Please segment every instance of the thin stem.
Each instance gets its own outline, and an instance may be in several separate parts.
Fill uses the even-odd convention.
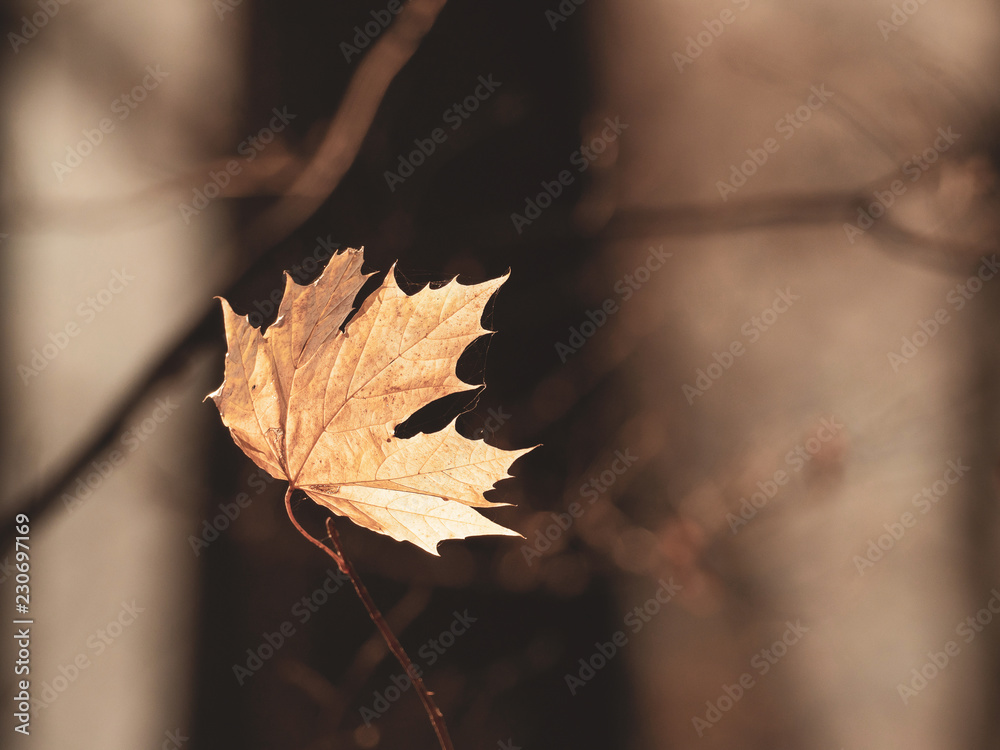
[[[326,528],[335,549],[331,549],[305,531],[292,513],[291,500],[293,489],[290,485],[285,496],[286,511],[293,524],[302,535],[332,558],[343,573],[349,577],[359,597],[362,601],[371,619],[381,634],[387,645],[401,665],[412,682],[426,711],[443,750],[454,750],[443,715],[432,698],[433,693],[427,689],[417,669],[413,664],[371,597],[350,560],[346,557],[336,528],[332,518],[326,518]]]

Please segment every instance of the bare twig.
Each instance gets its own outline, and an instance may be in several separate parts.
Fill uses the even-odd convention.
[[[421,41],[433,25],[447,0],[409,0],[397,19],[362,60],[350,82],[339,107],[316,154],[292,183],[283,198],[264,212],[251,228],[248,236],[266,246],[281,240],[310,217],[329,196],[354,161],[390,83],[416,51]]]
[[[447,0],[411,0],[360,64],[316,154],[293,182],[288,194],[243,233],[244,261],[221,296],[228,296],[276,250],[275,246],[310,216],[328,198],[353,162],[391,81],[412,56]],[[211,338],[216,328],[218,304],[207,304],[199,319],[140,377],[100,423],[93,437],[46,482],[34,491],[9,503],[10,511],[0,521],[0,550],[8,548],[13,540],[14,517],[19,513],[28,514],[36,523],[54,507],[59,492],[107,448],[123,430],[129,416],[156,384],[183,368],[192,354]],[[296,201],[294,194],[305,196]]]
[[[327,518],[326,527],[334,549],[328,547],[307,532],[296,519],[291,508],[291,500],[293,489],[290,485],[285,496],[285,505],[288,516],[298,531],[307,539],[333,559],[343,573],[349,577],[359,597],[362,601],[371,619],[378,629],[389,648],[397,659],[414,686],[422,702],[443,750],[454,750],[442,713],[433,700],[433,693],[427,689],[417,670],[389,626],[358,575],[353,565],[346,556],[332,518]]]

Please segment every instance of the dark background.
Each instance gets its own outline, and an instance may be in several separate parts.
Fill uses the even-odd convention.
[[[400,437],[438,430],[457,415],[460,432],[508,449],[535,448],[491,494],[489,517],[526,535],[445,542],[438,557],[337,520],[347,552],[435,694],[458,748],[754,748],[926,750],[997,747],[998,628],[985,632],[913,704],[900,701],[899,686],[997,586],[997,288],[991,283],[899,372],[885,358],[997,250],[997,8],[969,0],[924,4],[891,35],[879,30],[894,2],[588,2],[552,29],[554,4],[449,2],[390,83],[371,124],[344,103],[369,61],[406,47],[409,13],[348,62],[340,49],[389,4],[241,2],[219,18],[220,0],[186,0],[175,5],[73,0],[23,49],[0,57],[5,157],[0,176],[0,260],[5,351],[23,363],[123,264],[141,278],[31,383],[9,362],[1,405],[0,566],[6,565],[15,512],[28,512],[37,549],[35,688],[55,679],[131,596],[147,613],[35,723],[34,746],[157,747],[176,730],[195,748],[437,748],[418,697],[408,689],[368,728],[363,718],[400,672],[352,590],[344,585],[303,625],[301,600],[327,583],[332,561],[297,533],[285,514],[283,482],[264,483],[203,396],[222,381],[226,350],[218,294],[254,321],[271,308],[285,272],[315,256],[318,241],[365,249],[366,297],[392,265],[403,289],[512,275],[486,309],[482,325],[497,332],[471,344],[457,370],[474,388],[427,406],[398,427]],[[51,167],[158,60],[174,75],[63,184]],[[929,519],[862,574],[856,562],[948,460],[974,467]],[[566,680],[667,577],[684,586],[678,600],[572,696]],[[276,111],[294,113],[292,122],[191,225],[177,212]],[[180,405],[169,421],[77,510],[62,502],[164,397]],[[705,734],[699,724],[734,680],[799,617],[810,635]],[[944,126],[964,135],[858,239],[844,233]],[[736,535],[735,515],[826,417],[845,425]],[[784,288],[802,298],[691,403],[683,394]],[[837,94],[763,164],[747,158],[821,84]],[[614,483],[573,527],[530,561],[523,553],[601,475]],[[584,174],[574,173],[573,153],[600,135],[605,116],[630,126]],[[520,234],[510,219],[566,168],[575,180]],[[393,191],[384,177],[438,127],[448,138]],[[342,177],[328,148],[340,122],[362,123],[365,135]],[[619,299],[621,308],[580,351],[560,350],[594,310]],[[501,83],[456,132],[443,113],[473,93],[483,76]],[[431,666],[425,648],[465,612],[476,622]],[[327,512],[295,495],[295,517],[321,539]],[[626,304],[616,284],[646,266],[649,283]],[[4,8],[4,40],[42,1]],[[719,183],[739,167],[752,174],[737,195],[720,196]],[[233,670],[285,640],[240,686]],[[191,547],[210,522],[229,526],[195,556]],[[679,71],[671,52],[695,45],[708,39],[692,64]],[[605,474],[620,449],[639,456],[626,474]],[[673,254],[654,274],[646,262],[657,246]],[[322,164],[333,179],[295,191]],[[726,27],[718,19],[724,6],[748,6]]]
[[[459,429],[468,436],[482,430],[491,410],[511,417],[486,440],[507,449],[542,444],[513,467],[516,478],[503,483],[490,499],[517,504],[489,515],[519,530],[532,512],[555,508],[602,443],[605,420],[590,403],[606,400],[614,385],[608,377],[589,393],[573,394],[554,408],[553,375],[563,367],[553,348],[585,309],[577,279],[593,261],[594,242],[573,232],[569,214],[587,174],[519,236],[509,218],[544,180],[564,169],[580,141],[580,121],[590,99],[583,23],[578,16],[552,30],[539,4],[515,3],[449,3],[411,61],[394,80],[356,162],[333,195],[230,299],[237,312],[248,313],[276,287],[282,271],[311,254],[317,236],[330,236],[343,247],[366,246],[365,271],[380,272],[360,294],[370,293],[391,263],[398,260],[397,277],[408,291],[455,276],[470,284],[513,271],[484,318],[496,334],[477,341],[462,359],[459,372],[469,383],[487,383],[486,391],[455,395],[423,410],[403,426],[400,433],[437,430],[461,410]],[[527,569],[517,539],[488,538],[443,544],[440,558],[340,522],[345,541],[376,601],[387,612],[410,591],[425,597],[400,638],[419,666],[418,647],[450,625],[454,609],[479,619],[425,675],[447,719],[457,748],[496,748],[501,741],[524,747],[613,747],[627,720],[628,693],[617,660],[573,698],[563,681],[576,659],[614,630],[606,569],[571,544],[568,570],[547,559]],[[299,536],[283,516],[283,482],[275,482],[239,520],[252,534],[225,534],[201,556],[204,571],[193,747],[351,747],[360,712],[402,669],[389,654],[356,685],[342,685],[346,669],[375,630],[353,591],[342,590],[303,627],[290,614],[291,604],[320,585],[332,563]],[[253,13],[245,132],[253,132],[276,105],[298,115],[289,142],[308,144],[314,127],[332,115],[360,56],[346,63],[339,48],[383,6],[351,3],[259,3],[246,8]],[[383,747],[438,747],[414,690],[408,690],[376,723]],[[212,462],[216,493],[205,514],[246,488],[253,466],[217,423]],[[287,618],[297,627],[291,643],[240,688],[231,669]],[[390,191],[382,174],[442,125],[450,137],[405,183]],[[474,91],[480,74],[502,84],[455,132],[442,122],[442,112]],[[321,511],[306,498],[296,498],[296,509],[314,535],[323,536]],[[262,199],[247,199],[236,207],[238,217],[251,221]],[[224,341],[220,314],[217,341]]]

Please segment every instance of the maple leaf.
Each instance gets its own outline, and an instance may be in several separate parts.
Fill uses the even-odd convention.
[[[423,406],[446,395],[479,387],[460,380],[455,373],[456,361],[471,341],[489,332],[479,325],[484,306],[508,276],[473,285],[451,283],[407,295],[396,285],[393,266],[380,288],[366,299],[348,325],[341,329],[368,274],[362,274],[363,251],[350,249],[332,257],[319,279],[304,287],[288,276],[277,319],[263,335],[222,298],[228,346],[224,382],[210,395],[237,444],[261,469],[301,490],[319,504],[361,526],[416,545],[434,554],[442,540],[480,535],[520,535],[485,518],[472,508],[499,507],[482,494],[507,475],[511,463],[530,449],[507,451],[459,435],[453,422],[440,432],[401,439],[394,436],[395,427]]]

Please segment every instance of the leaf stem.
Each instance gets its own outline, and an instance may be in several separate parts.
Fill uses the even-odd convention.
[[[334,560],[342,572],[349,577],[359,597],[362,601],[370,617],[390,649],[414,685],[440,743],[442,750],[454,750],[443,715],[433,700],[433,693],[427,689],[417,669],[413,664],[371,597],[350,560],[346,557],[332,517],[326,518],[326,528],[334,549],[331,549],[305,531],[292,512],[291,503],[293,489],[290,485],[285,496],[286,511],[293,524],[302,535]]]

